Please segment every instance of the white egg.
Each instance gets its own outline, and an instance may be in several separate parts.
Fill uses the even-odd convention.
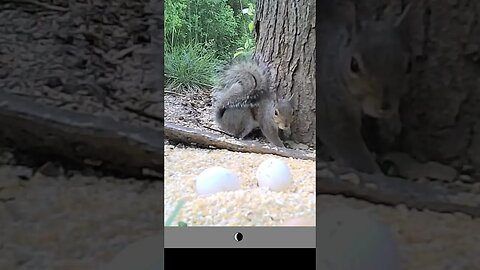
[[[260,187],[267,188],[273,191],[281,191],[286,189],[292,182],[292,175],[290,169],[287,164],[283,161],[279,159],[273,158],[269,158],[261,163],[257,170],[256,176]]]
[[[215,166],[206,169],[197,176],[196,181],[196,189],[198,194],[205,195],[210,195],[218,192],[227,191],[231,191],[236,190],[240,188],[240,183],[239,179],[237,175],[231,171],[223,167]]]
[[[374,217],[363,211],[342,207],[328,210],[318,215],[316,223],[317,245],[316,249],[317,255],[317,268],[324,269],[328,265],[329,269],[338,269],[361,270],[365,269],[374,270],[379,270],[390,269],[395,270],[402,269],[400,266],[401,260],[397,244],[388,226],[382,223]]]

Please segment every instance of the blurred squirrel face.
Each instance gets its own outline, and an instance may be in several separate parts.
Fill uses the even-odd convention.
[[[293,119],[293,108],[289,101],[284,99],[283,99],[279,101],[278,102],[275,109],[274,120],[278,127],[283,130],[286,136],[290,136],[291,133],[290,126]]]
[[[384,31],[365,31],[369,34],[359,35],[357,42],[353,44],[352,53],[349,59],[346,59],[349,72],[349,88],[354,96],[359,100],[364,113],[375,118],[388,118],[397,112],[401,98],[405,93],[407,89],[408,76],[411,70],[411,64],[408,52],[404,46],[399,36],[391,29]]]

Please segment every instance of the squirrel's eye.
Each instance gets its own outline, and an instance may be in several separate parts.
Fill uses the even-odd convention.
[[[278,116],[279,112],[278,114],[278,110],[275,110],[275,116]]]
[[[355,57],[352,57],[351,59],[350,68],[352,72],[357,73],[360,71],[360,70],[358,62]]]

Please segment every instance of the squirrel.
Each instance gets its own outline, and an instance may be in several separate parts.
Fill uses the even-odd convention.
[[[401,98],[406,93],[408,78],[411,68],[411,45],[409,41],[406,17],[411,9],[410,3],[396,20],[369,22],[358,23],[354,3],[347,1],[337,1],[323,1],[325,6],[322,10],[319,35],[322,42],[318,45],[319,68],[317,71],[318,95],[316,99],[317,105],[317,139],[323,143],[338,162],[346,166],[362,172],[371,174],[378,173],[383,174],[366,144],[361,132],[362,126],[362,116],[366,115],[378,119],[383,122],[391,137],[397,136],[400,132],[401,127],[398,110]]]
[[[253,131],[254,129],[259,128],[268,141],[278,147],[285,147],[279,136],[279,129],[282,130],[284,135],[288,138],[291,134],[291,130],[290,126],[293,119],[293,107],[291,103],[291,97],[278,99],[276,93],[271,92],[271,75],[269,70],[269,66],[253,59],[244,59],[234,62],[229,66],[220,74],[218,82],[213,91],[215,103],[214,107],[215,121],[220,128],[227,133],[237,138],[242,139]]]

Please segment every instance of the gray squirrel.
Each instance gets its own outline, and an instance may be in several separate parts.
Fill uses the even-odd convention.
[[[400,133],[401,126],[398,114],[399,103],[407,88],[408,77],[411,67],[411,46],[408,34],[410,30],[406,18],[411,12],[411,4],[407,6],[398,18],[385,21],[367,22],[359,23],[356,17],[356,11],[353,2],[349,1],[333,0],[335,1],[321,1],[320,23],[317,24],[320,43],[317,47],[318,53],[317,83],[318,87],[317,98],[317,137],[327,148],[335,159],[344,166],[366,173],[382,173],[372,154],[369,150],[361,133],[362,123],[362,115],[367,115],[380,120],[383,130],[388,136],[393,137]]]
[[[285,147],[279,136],[279,129],[281,129],[286,137],[290,137],[291,133],[290,127],[293,117],[293,107],[291,103],[292,95],[288,98],[277,98],[277,93],[271,90],[271,80],[270,67],[264,63],[251,59],[242,59],[231,64],[220,73],[218,83],[213,90],[215,121],[220,128],[227,133],[235,137],[242,139],[249,134],[256,128],[260,128],[264,136],[273,144],[278,147]]]

